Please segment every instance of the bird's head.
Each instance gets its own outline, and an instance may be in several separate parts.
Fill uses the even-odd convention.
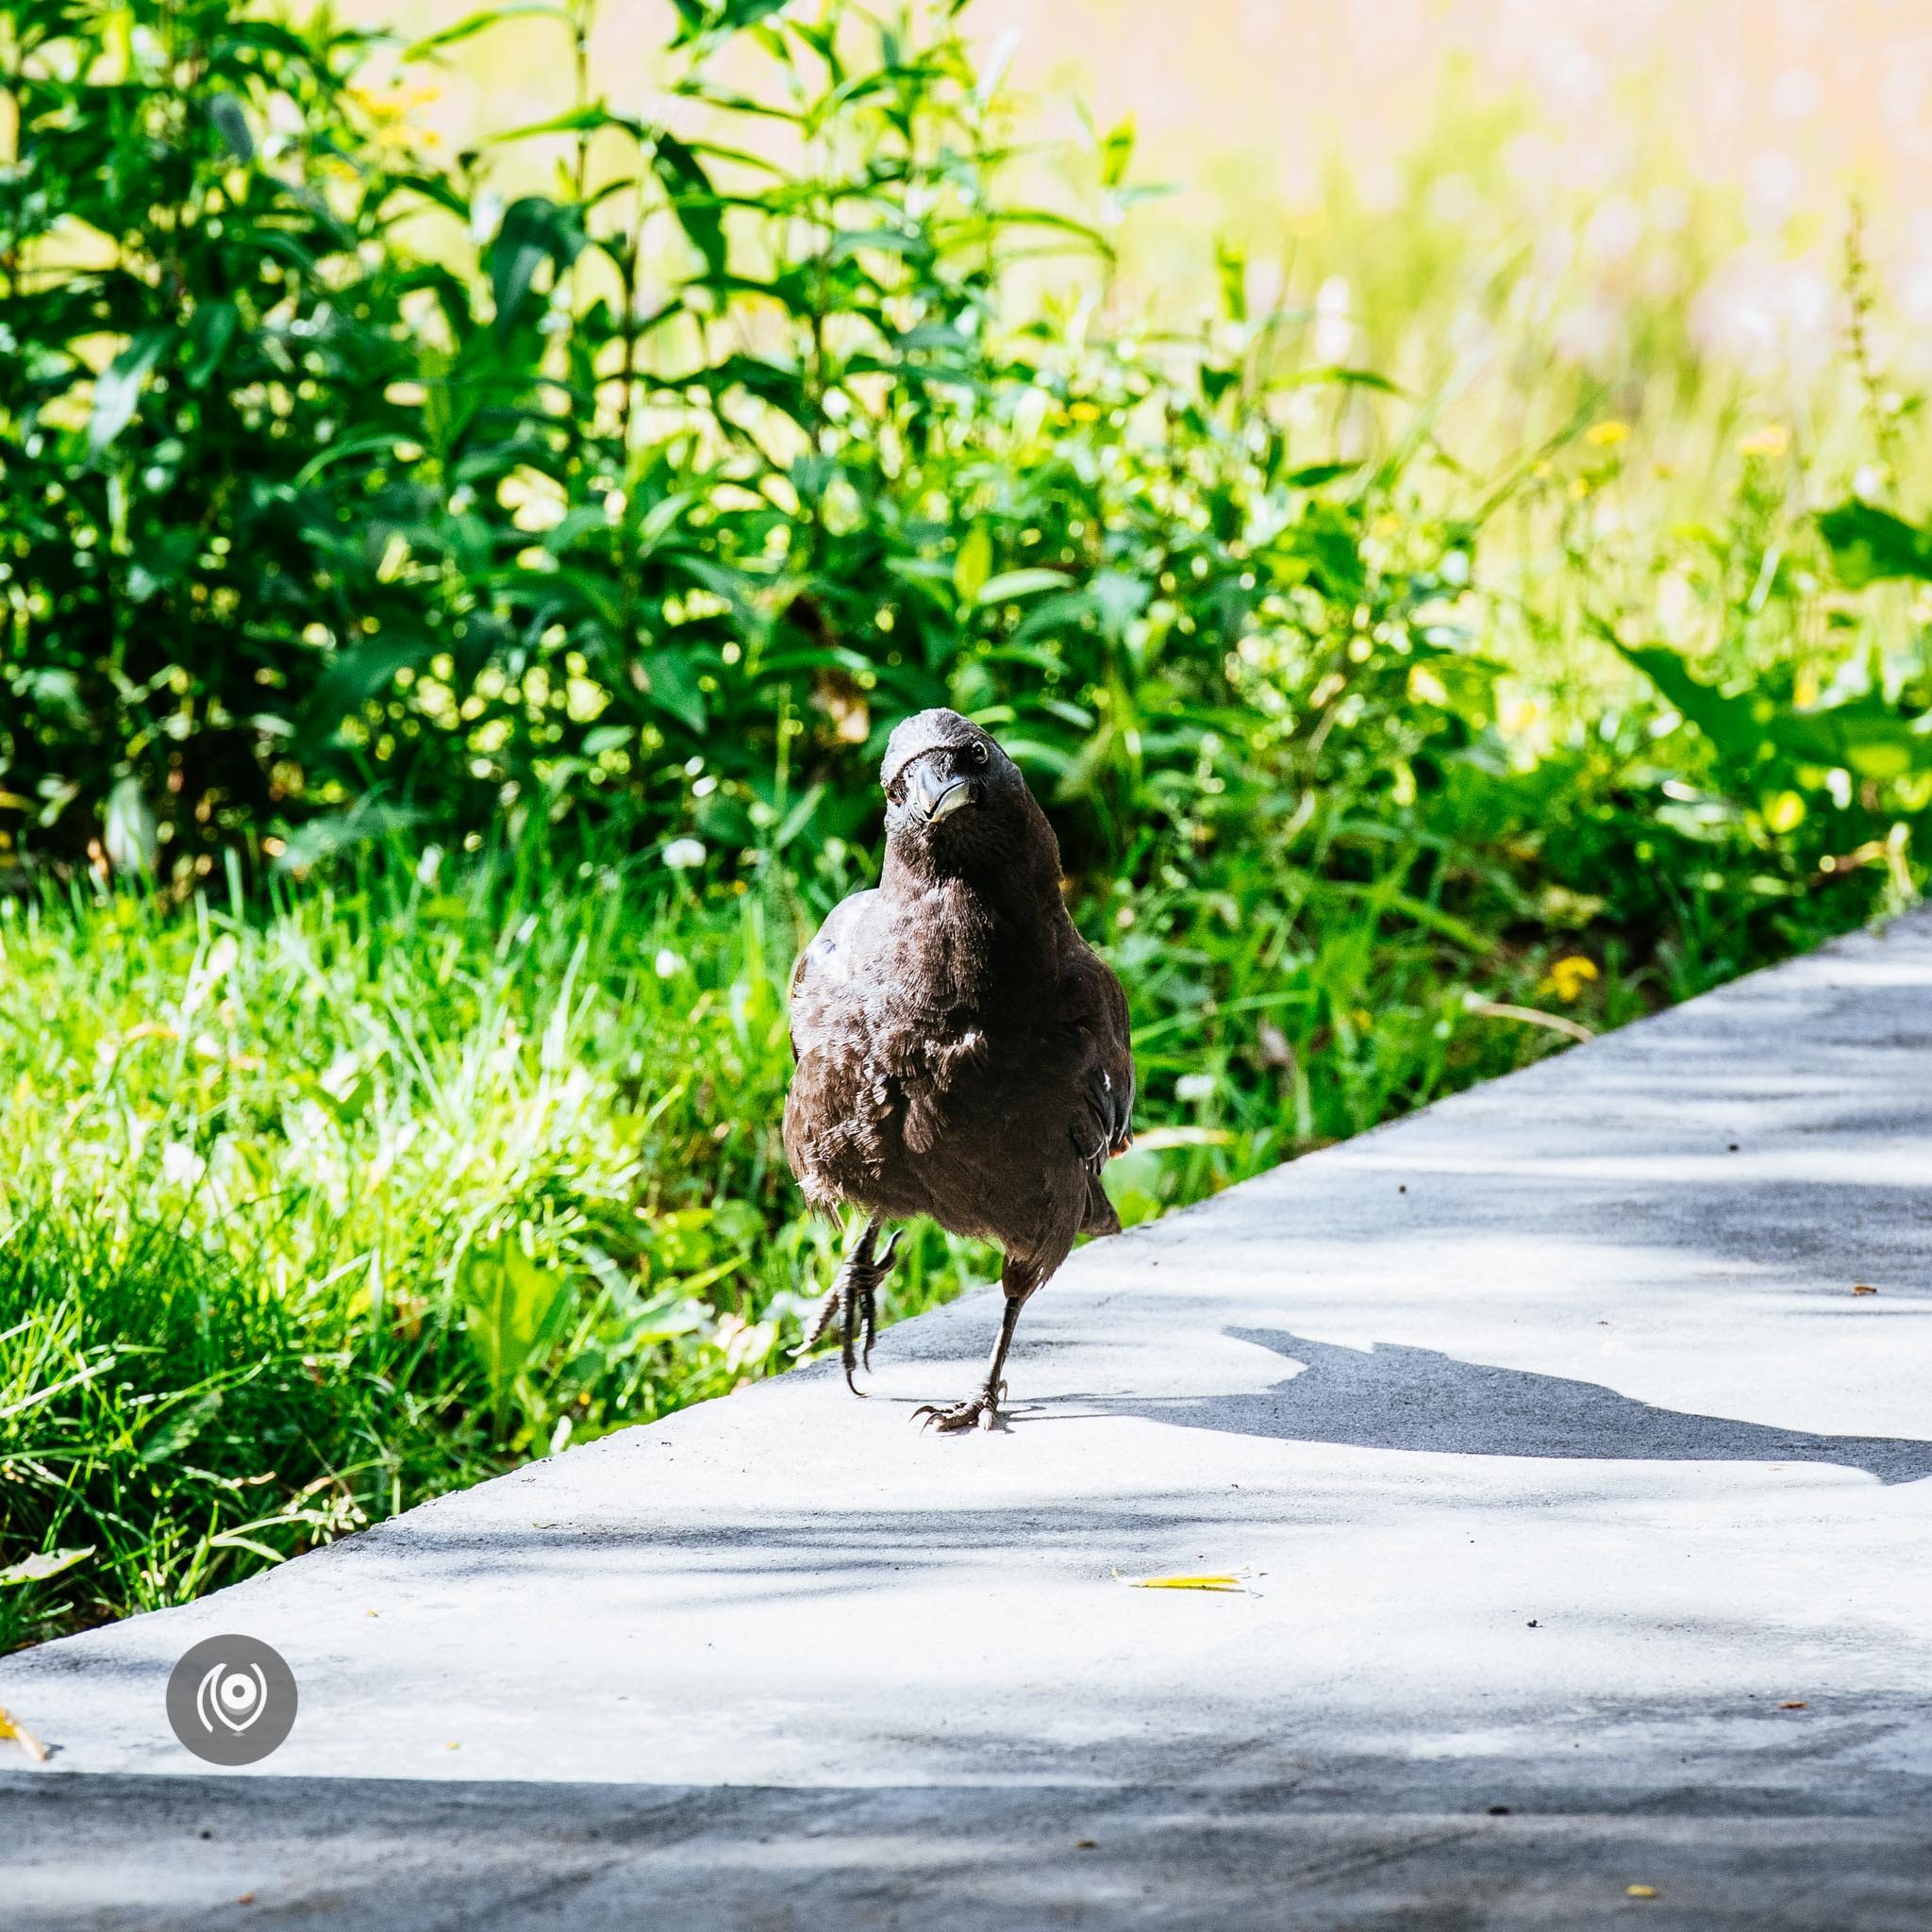
[[[940,860],[968,863],[976,855],[995,856],[1024,843],[1037,823],[1046,829],[1020,770],[988,733],[949,708],[933,708],[905,719],[891,734],[879,776],[887,798],[886,824],[890,845],[909,856],[917,852]]]

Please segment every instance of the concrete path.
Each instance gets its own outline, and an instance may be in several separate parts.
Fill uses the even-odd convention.
[[[22,1926],[634,1927],[1579,1927],[1922,1932],[1932,1913],[1932,924],[1921,916],[1748,981],[1078,1255],[1022,1324],[1008,1431],[944,1440],[909,1425],[912,1406],[971,1385],[995,1313],[983,1294],[890,1332],[863,1403],[823,1364],[491,1483],[193,1606],[46,1647],[0,1664],[0,1699],[58,1749],[46,1769],[0,1774],[0,1903]],[[227,1629],[265,1638],[291,1662],[303,1701],[290,1741],[253,1771],[204,1771],[171,1738],[161,1700],[170,1666],[194,1640]],[[1239,1571],[1246,1594],[1135,1590],[1131,1578]]]

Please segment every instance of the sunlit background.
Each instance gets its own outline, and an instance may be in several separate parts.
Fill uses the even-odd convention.
[[[1357,347],[1403,355],[1403,311],[1441,300],[1443,290],[1415,285],[1414,225],[1438,230],[1443,262],[1518,283],[1543,311],[1549,346],[1561,359],[1615,368],[1639,308],[1679,302],[1696,347],[1764,375],[1819,368],[1842,344],[1844,234],[1855,199],[1866,205],[1874,279],[1886,297],[1875,345],[1894,367],[1917,366],[1932,308],[1932,208],[1920,189],[1932,160],[1932,11],[1922,0],[1203,0],[1186,8],[1140,0],[972,0],[964,19],[1026,97],[1030,135],[1080,144],[1088,113],[1104,131],[1130,119],[1138,135],[1136,179],[1174,191],[1138,205],[1122,225],[1125,293],[1176,311],[1208,294],[1217,237],[1240,242],[1264,298],[1303,282],[1335,318],[1371,318],[1384,339]],[[417,114],[451,143],[542,117],[568,98],[570,80],[556,27],[538,20],[510,24],[452,51]],[[607,5],[597,25],[594,84],[616,107],[649,109],[674,13],[662,0]],[[352,0],[359,16],[425,34],[463,16],[468,0]],[[1398,259],[1408,289],[1385,286]]]

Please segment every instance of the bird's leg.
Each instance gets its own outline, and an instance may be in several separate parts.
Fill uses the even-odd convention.
[[[946,1407],[927,1403],[914,1411],[914,1417],[947,1433],[969,1430],[977,1425],[991,1430],[998,1419],[999,1406],[1005,1395],[1004,1365],[1015,1331],[1021,1309],[1036,1280],[1030,1274],[1016,1276],[1010,1268],[1002,1282],[1006,1291],[1001,1326],[991,1356],[985,1382],[977,1394],[966,1401]]]
[[[848,1386],[858,1394],[854,1375],[860,1363],[868,1369],[876,1329],[876,1291],[894,1265],[900,1236],[896,1231],[881,1255],[874,1253],[876,1241],[885,1224],[883,1215],[872,1215],[820,1307],[811,1327],[795,1354],[801,1357],[812,1351],[829,1331],[835,1319],[841,1321],[841,1360]]]

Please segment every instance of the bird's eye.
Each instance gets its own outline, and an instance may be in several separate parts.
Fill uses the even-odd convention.
[[[963,760],[967,765],[974,769],[984,769],[989,761],[989,748],[984,741],[973,741],[964,748]]]

